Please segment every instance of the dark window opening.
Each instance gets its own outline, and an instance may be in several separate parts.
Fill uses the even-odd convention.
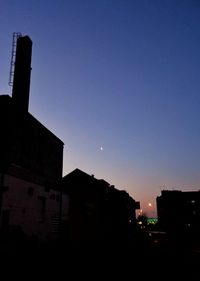
[[[34,192],[34,188],[33,187],[29,187],[28,190],[28,195],[31,196],[32,196]]]

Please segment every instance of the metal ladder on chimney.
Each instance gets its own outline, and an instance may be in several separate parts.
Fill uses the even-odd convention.
[[[13,86],[14,74],[15,67],[16,51],[17,43],[17,39],[22,36],[20,32],[15,32],[13,33],[12,48],[11,55],[10,72],[8,85],[11,86]]]

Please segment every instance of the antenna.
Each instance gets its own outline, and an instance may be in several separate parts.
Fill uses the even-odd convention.
[[[17,39],[22,36],[20,32],[14,32],[13,35],[12,45],[11,58],[10,67],[9,80],[8,84],[9,86],[13,86],[14,73],[15,67],[16,50],[17,44]]]

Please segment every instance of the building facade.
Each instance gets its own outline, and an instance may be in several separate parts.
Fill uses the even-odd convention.
[[[140,206],[126,191],[117,189],[112,185],[102,179],[96,179],[94,175],[90,175],[76,168],[75,170],[63,177],[60,184],[59,188],[68,199],[68,206],[69,206],[67,219],[66,221],[63,215],[63,225],[66,226],[66,232],[70,241],[74,242],[93,241],[127,241],[136,224],[136,210]],[[65,210],[65,205],[63,205],[63,206]]]
[[[0,226],[2,231],[13,231],[13,229],[19,228],[27,235],[35,235],[42,239],[56,232],[56,228],[60,217],[60,192],[55,189],[55,185],[62,177],[63,153],[63,142],[44,126],[28,112],[31,68],[31,60],[32,42],[28,36],[19,36],[17,40],[16,55],[14,77],[12,92],[12,97],[5,95],[0,96],[0,126],[1,130],[0,147]]]
[[[189,234],[194,235],[200,233],[200,191],[191,191],[169,190],[162,190],[161,195],[156,198],[157,204],[158,221],[159,225],[162,229],[171,233],[180,235]]]

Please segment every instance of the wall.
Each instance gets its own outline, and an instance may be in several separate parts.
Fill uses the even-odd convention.
[[[58,234],[58,227],[60,212],[60,193],[61,192],[46,188],[43,186],[24,180],[9,175],[5,175],[3,196],[2,205],[2,226],[5,230],[6,226],[6,220],[9,212],[9,219],[7,222],[9,227],[20,226],[26,235],[30,236],[37,235],[41,239],[52,238]],[[3,216],[6,215],[6,218]]]

